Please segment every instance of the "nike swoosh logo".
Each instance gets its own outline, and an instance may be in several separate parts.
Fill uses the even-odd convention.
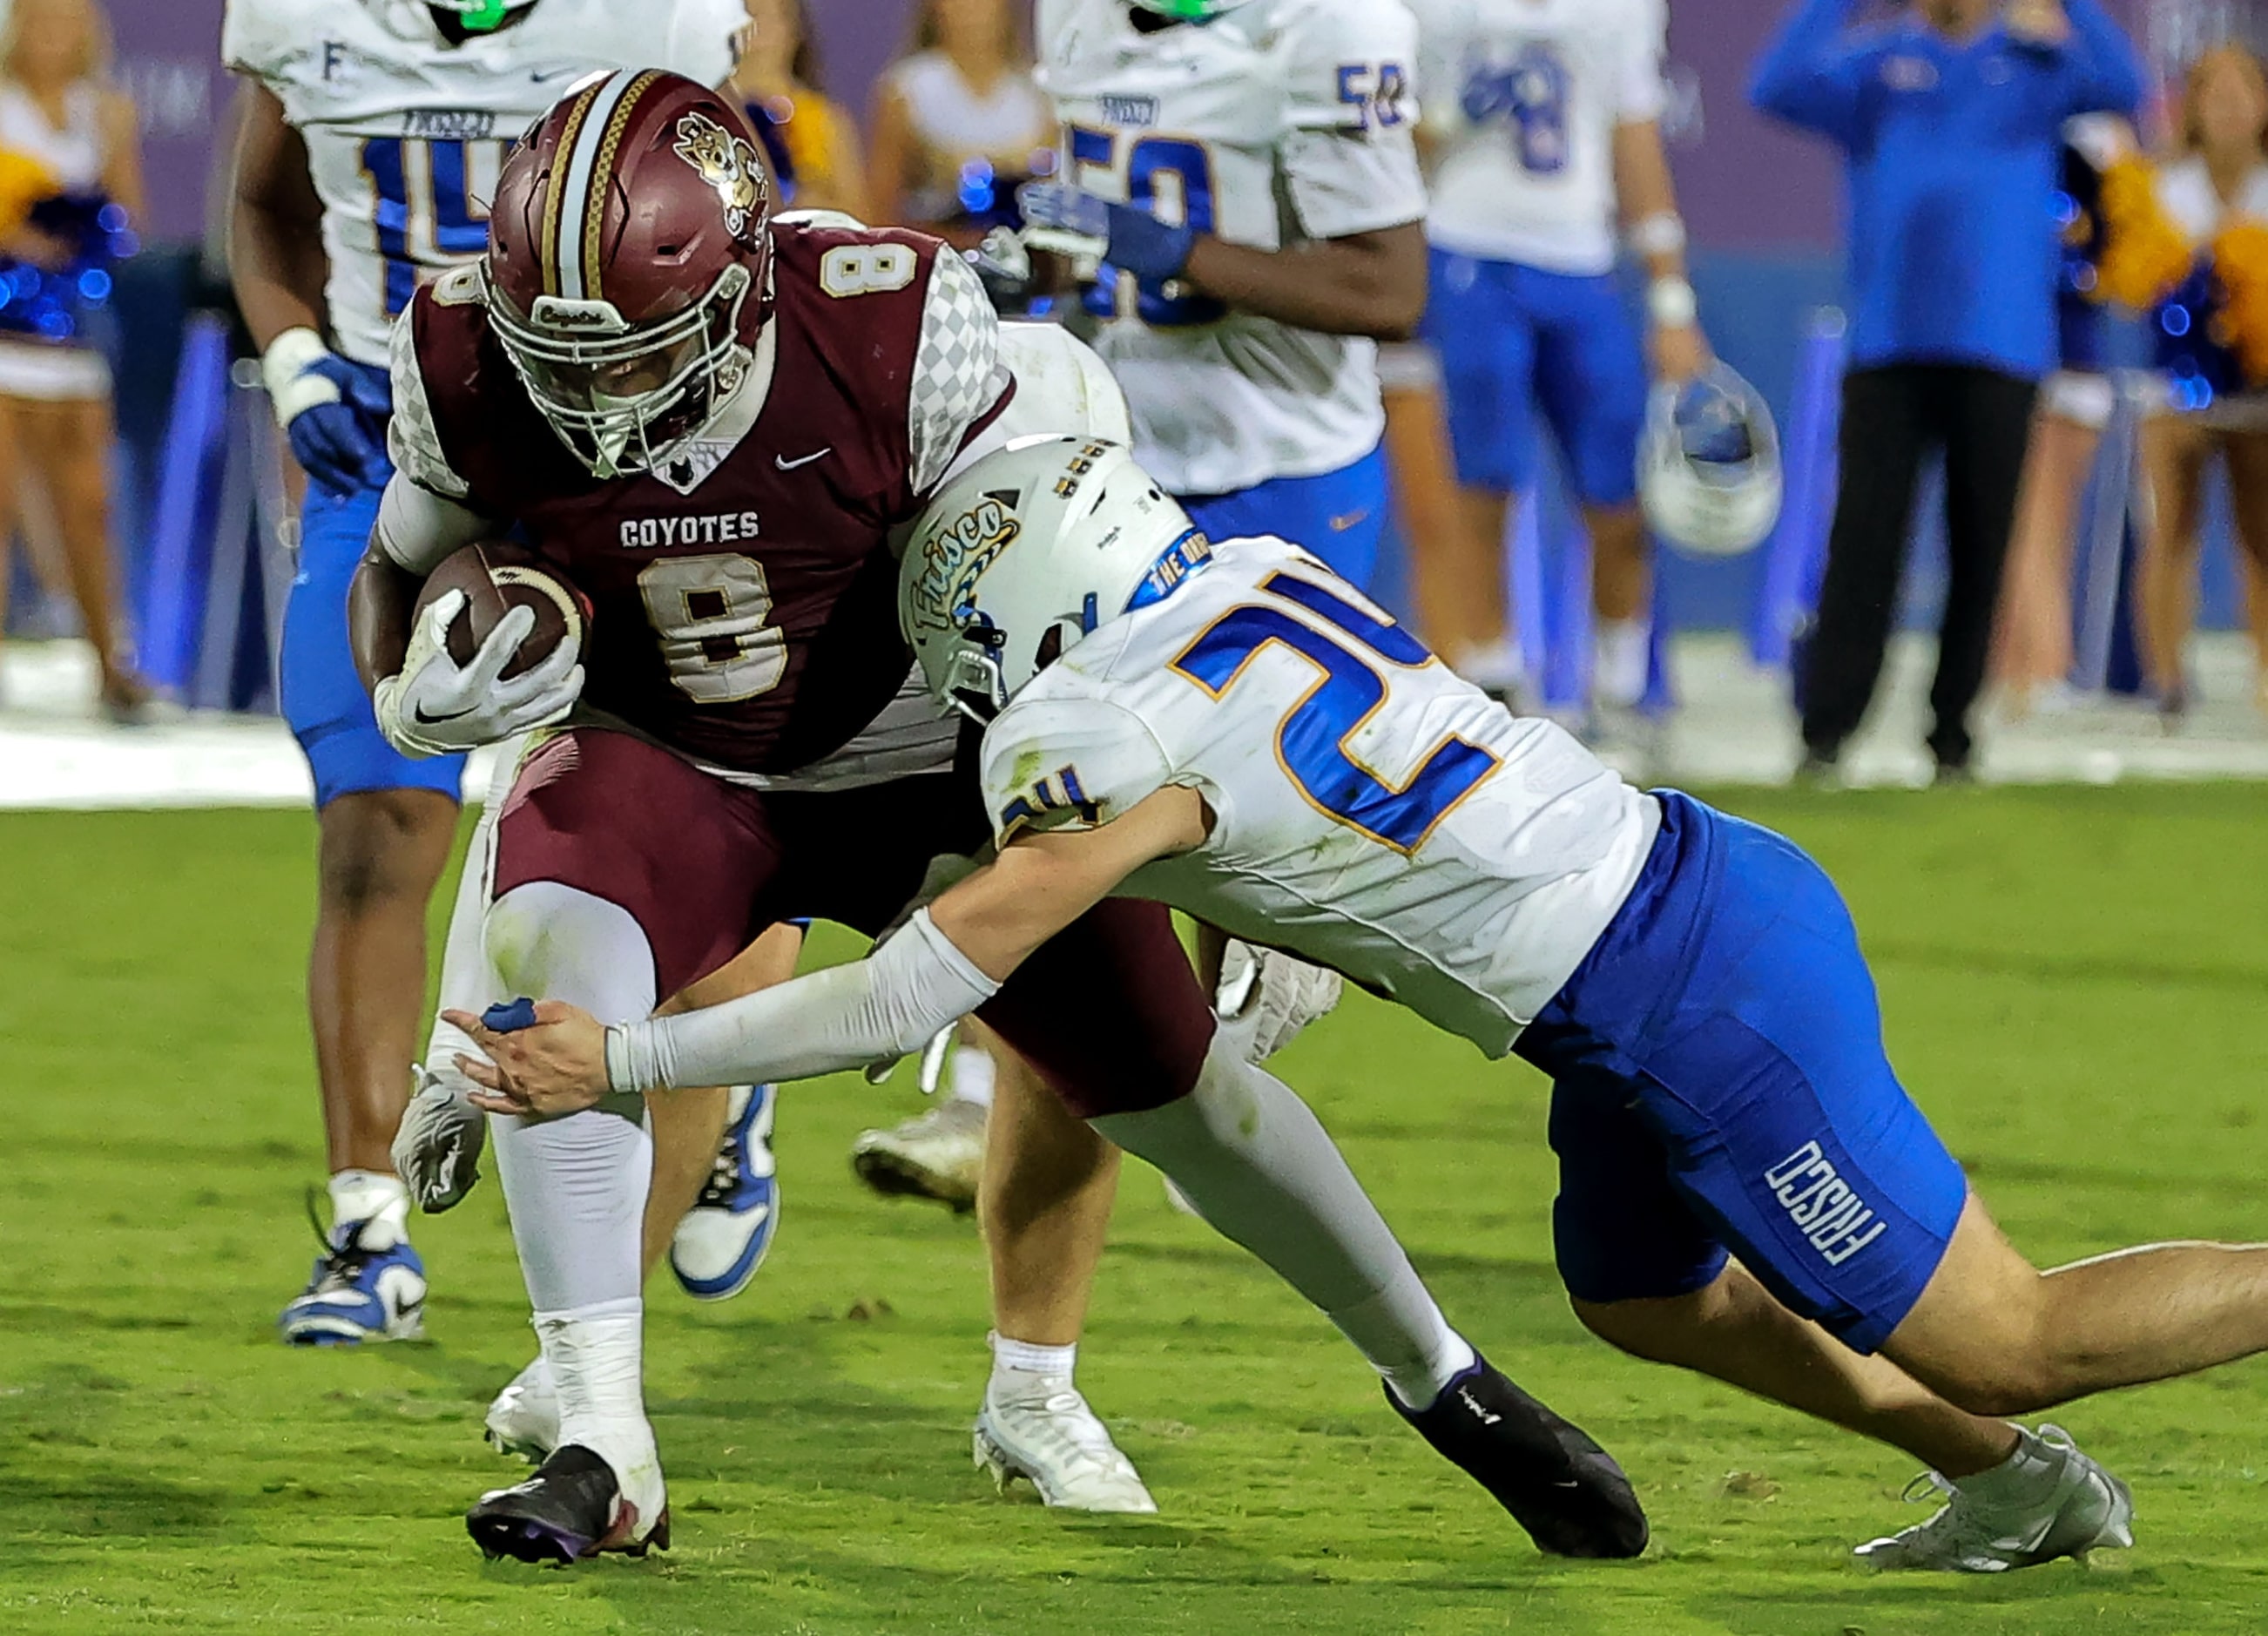
[[[1334,532],[1344,532],[1356,526],[1366,519],[1370,509],[1366,507],[1351,512],[1334,516],[1329,519],[1329,526]]]
[[[460,719],[470,714],[475,707],[470,707],[456,711],[437,716],[426,714],[420,704],[413,707],[413,719],[420,725],[435,725]]]
[[[813,462],[831,453],[831,445],[816,452],[792,461],[776,453],[775,459],[777,468],[784,472],[795,469]]]
[[[586,71],[581,65],[561,68],[531,70],[528,78],[534,83],[541,84],[564,77]]]

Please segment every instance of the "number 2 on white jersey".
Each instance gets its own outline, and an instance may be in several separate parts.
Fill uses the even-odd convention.
[[[1276,745],[1282,767],[1307,800],[1327,816],[1404,854],[1414,854],[1449,811],[1499,765],[1495,754],[1460,738],[1446,737],[1423,756],[1410,777],[1396,788],[1356,758],[1348,747],[1352,735],[1387,702],[1390,683],[1377,662],[1417,670],[1435,662],[1431,652],[1396,623],[1303,578],[1276,571],[1258,589],[1316,615],[1340,635],[1329,634],[1282,608],[1262,603],[1241,604],[1216,620],[1169,666],[1217,700],[1225,695],[1263,648],[1279,644],[1315,667],[1322,677],[1279,723]]]
[[[659,559],[639,572],[637,583],[673,683],[696,704],[712,705],[739,702],[771,691],[783,680],[787,660],[785,634],[767,623],[774,604],[762,566],[756,560],[735,553]]]

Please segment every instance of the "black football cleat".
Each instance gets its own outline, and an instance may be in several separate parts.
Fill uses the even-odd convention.
[[[487,1492],[467,1514],[467,1529],[490,1561],[507,1556],[528,1563],[562,1565],[614,1550],[643,1558],[650,1548],[668,1549],[668,1517],[666,1507],[648,1531],[641,1534],[637,1507],[622,1498],[614,1472],[603,1458],[585,1448],[571,1445],[556,1449],[529,1478],[516,1485]]]
[[[1624,1559],[1640,1555],[1650,1536],[1644,1511],[1620,1465],[1586,1433],[1524,1391],[1483,1359],[1477,1359],[1422,1411],[1410,1411],[1388,1389],[1388,1403],[1441,1455],[1472,1477],[1507,1510],[1545,1554],[1574,1558]]]

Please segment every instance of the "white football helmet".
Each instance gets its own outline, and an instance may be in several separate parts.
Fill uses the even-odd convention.
[[[1690,382],[1658,384],[1653,390],[1638,451],[1638,485],[1645,517],[1653,531],[1675,549],[1698,557],[1723,557],[1746,553],[1764,539],[1778,519],[1782,497],[1782,474],[1777,432],[1769,408],[1749,383],[1721,361]]]
[[[899,617],[933,697],[981,722],[989,721],[1042,668],[1102,623],[1163,598],[1211,560],[1210,544],[1186,514],[1133,461],[1124,446],[1098,437],[1045,435],[1021,438],[975,463],[936,497],[916,525],[900,571]]]

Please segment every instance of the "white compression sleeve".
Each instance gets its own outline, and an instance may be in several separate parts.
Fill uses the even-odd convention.
[[[935,927],[925,907],[863,960],[817,972],[725,1004],[673,1016],[608,1028],[606,1047],[608,1078],[615,1091],[638,1091],[687,1085],[760,1083],[812,1077],[911,1054],[943,1028],[990,999],[999,987]]]

